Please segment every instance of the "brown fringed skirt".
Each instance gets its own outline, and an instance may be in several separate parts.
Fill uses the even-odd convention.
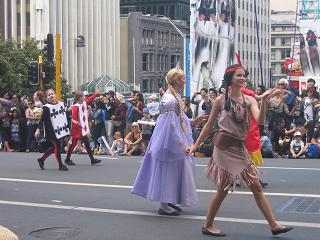
[[[228,139],[222,138],[224,139],[216,139],[214,148],[212,157],[209,162],[206,175],[208,179],[214,181],[218,189],[225,191],[232,187],[237,179],[245,183],[249,186],[256,180],[258,179],[258,171],[252,162],[245,147],[245,144],[239,140],[235,140],[238,142],[231,142],[234,140]]]

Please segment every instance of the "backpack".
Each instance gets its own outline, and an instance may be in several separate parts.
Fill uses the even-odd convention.
[[[133,104],[129,102],[126,103],[128,108],[127,113],[127,121],[128,123],[132,123],[133,121]]]
[[[320,154],[319,149],[317,144],[309,144],[308,149],[308,157],[311,158],[319,158]]]

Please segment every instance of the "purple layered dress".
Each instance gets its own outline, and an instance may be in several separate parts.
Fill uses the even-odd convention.
[[[184,114],[184,119],[188,130],[186,134],[183,130],[178,115],[178,104],[173,95],[169,93],[165,93],[161,99],[160,108],[160,115],[157,120],[157,123],[140,169],[133,186],[132,193],[146,198],[152,201],[156,201],[164,203],[180,204],[183,206],[188,206],[197,202],[197,197],[194,176],[194,170],[195,168],[193,156],[188,156],[185,152],[185,147],[193,145],[191,122]]]

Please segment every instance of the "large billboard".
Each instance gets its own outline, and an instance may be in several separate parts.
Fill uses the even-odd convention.
[[[208,88],[212,87],[219,88],[222,83],[224,72],[227,67],[235,62],[235,43],[234,43],[236,36],[236,0],[191,0],[190,36],[191,71],[191,93],[200,92],[200,88]]]
[[[300,59],[301,69],[305,77],[320,77],[320,53],[319,49],[320,43],[320,20],[301,20],[300,23]]]

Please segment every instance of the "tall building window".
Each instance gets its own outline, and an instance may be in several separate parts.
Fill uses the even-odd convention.
[[[174,68],[175,67],[177,62],[176,61],[176,56],[175,55],[171,55],[171,68]]]
[[[276,55],[274,51],[271,51],[271,60],[275,60],[275,57]]]
[[[281,38],[281,45],[284,46],[290,46],[291,44],[291,38],[288,38],[285,37]]]
[[[148,69],[149,71],[153,71],[154,69],[154,54],[150,53],[152,54],[149,54],[149,60]]]
[[[272,37],[271,40],[271,46],[275,46],[276,44],[276,38]]]
[[[281,59],[284,60],[286,58],[290,57],[291,50],[281,50]]]
[[[142,69],[143,71],[147,71],[148,69],[148,54],[147,53],[143,53],[142,60]]]

